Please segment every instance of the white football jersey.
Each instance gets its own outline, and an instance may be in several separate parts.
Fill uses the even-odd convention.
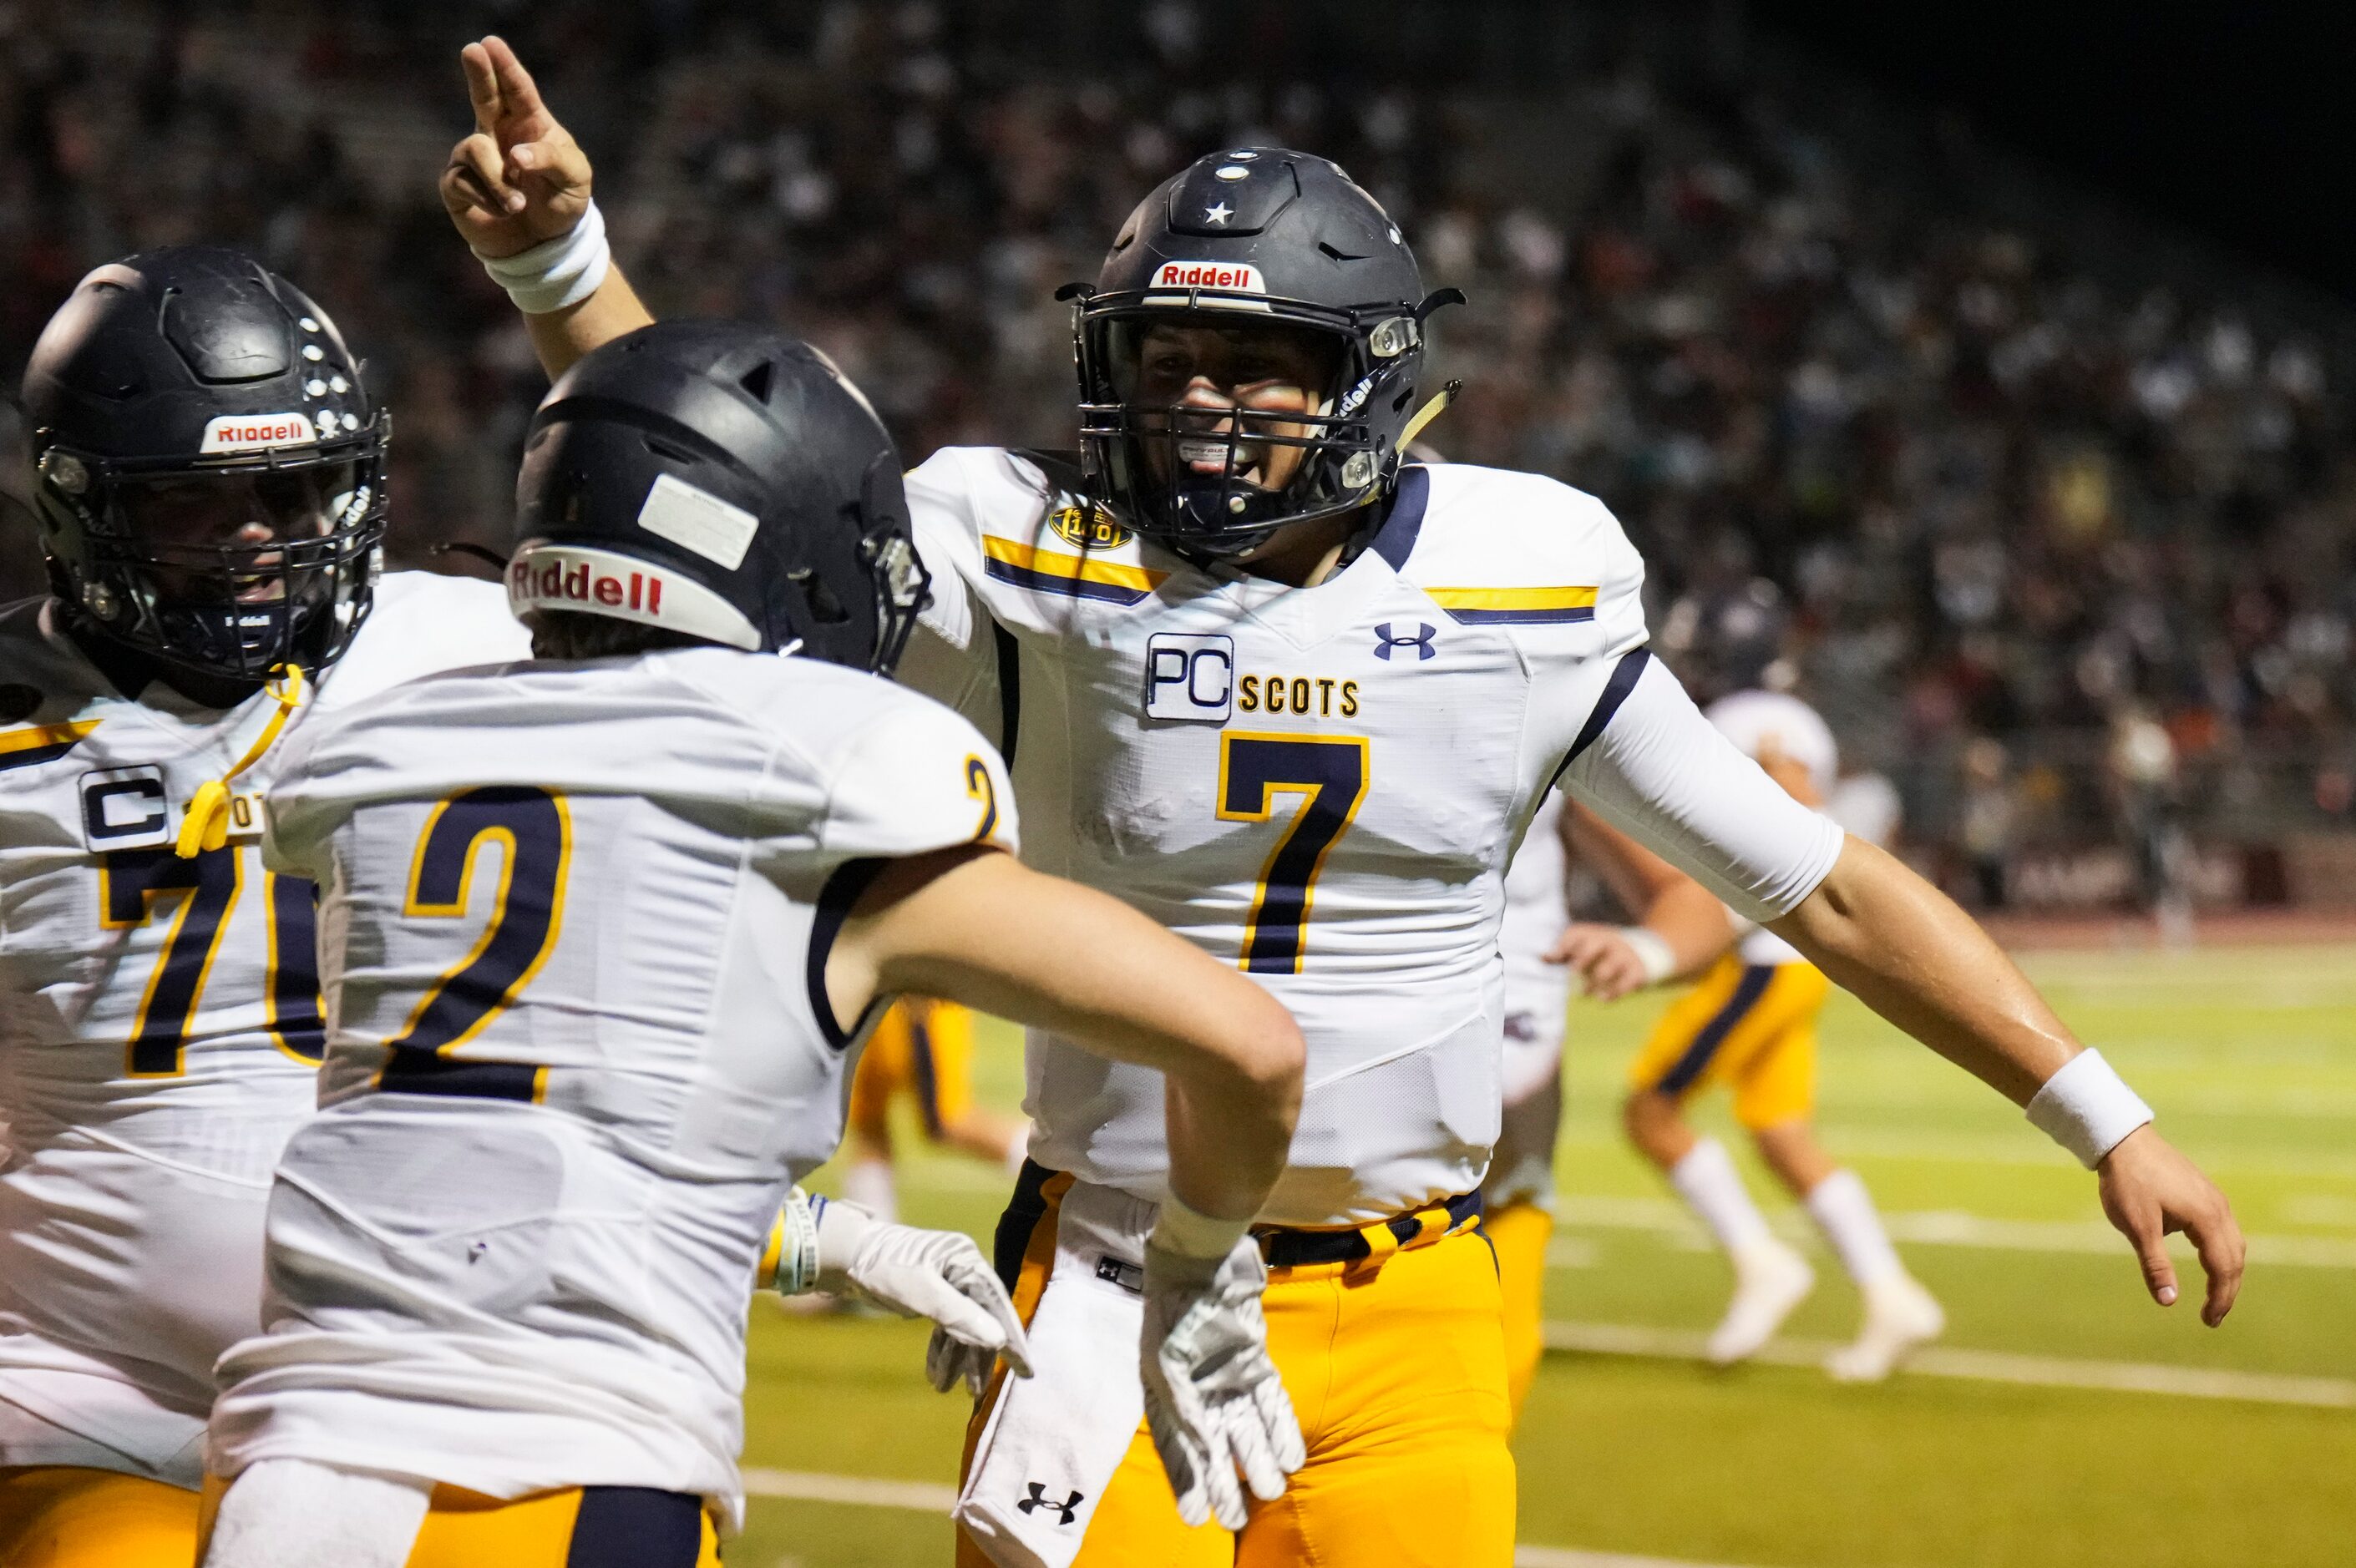
[[[258,797],[282,763],[275,750],[238,778],[228,846],[181,860],[170,847],[186,805],[200,784],[222,775],[259,735],[275,706],[261,695],[227,712],[200,708],[159,681],[126,698],[54,624],[52,603],[34,599],[0,611],[0,1464],[75,1464],[147,1474],[195,1487],[215,1357],[259,1326],[262,1213],[271,1169],[291,1131],[313,1111],[322,1028],[313,955],[313,888],[260,864]],[[289,728],[280,746],[414,675],[519,656],[527,642],[498,585],[412,571],[381,579],[372,615]]]
[[[1286,1224],[1365,1223],[1478,1185],[1498,1127],[1503,978],[1497,935],[1505,871],[1527,822],[1556,779],[1584,791],[1583,752],[1644,675],[1640,559],[1595,499],[1543,477],[1465,465],[1408,466],[1388,517],[1357,557],[1317,587],[1295,588],[1173,555],[1100,517],[1026,456],[980,447],[940,451],[908,478],[913,523],[935,594],[902,677],[1000,727],[1038,867],[1110,892],[1267,986],[1296,1016],[1308,1040],[1307,1092],[1289,1164],[1262,1217]],[[1161,1077],[1034,1032],[1026,1056],[1035,1159],[1156,1201],[1167,1192]],[[1742,886],[1780,889],[1810,874],[1811,833],[1793,834],[1774,862],[1714,859],[1687,823],[1637,802],[1631,808]]]
[[[953,712],[884,681],[817,661],[695,648],[626,660],[528,663],[414,683],[294,744],[267,801],[271,862],[319,880],[328,1040],[319,1113],[287,1146],[270,1207],[266,1331],[222,1359],[209,1463],[225,1476],[263,1458],[292,1457],[450,1482],[500,1498],[576,1485],[632,1485],[705,1495],[722,1519],[736,1519],[746,1308],[772,1220],[790,1182],[828,1158],[841,1136],[852,1041],[823,999],[824,953],[880,859],[1014,837],[1014,809],[995,750]]]
[[[1827,799],[1837,784],[1838,746],[1828,725],[1808,703],[1787,692],[1747,688],[1720,699],[1705,709],[1708,719],[1742,752],[1755,760],[1772,750],[1803,767],[1820,801]],[[1737,947],[1745,965],[1770,965],[1806,962],[1804,955],[1773,933],[1762,929],[1747,932]]]

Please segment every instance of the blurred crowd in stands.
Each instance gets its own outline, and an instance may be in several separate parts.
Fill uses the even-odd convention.
[[[1994,224],[1831,140],[1771,91],[1671,85],[1638,54],[1596,60],[1536,103],[1419,82],[1414,63],[1321,81],[1275,16],[1239,51],[1184,0],[1129,6],[1100,67],[1043,59],[929,0],[755,8],[706,4],[327,7],[257,3],[0,6],[0,358],[11,381],[43,319],[87,266],[145,245],[207,239],[251,246],[330,306],[395,411],[395,554],[412,561],[438,539],[501,545],[513,460],[541,379],[509,309],[449,232],[433,183],[466,118],[455,47],[486,27],[508,31],[594,157],[619,256],[656,311],[768,319],[820,342],[875,399],[913,461],[945,443],[1072,443],[1068,319],[1053,289],[1088,274],[1128,208],[1163,174],[1218,145],[1280,142],[1333,155],[1393,209],[1433,283],[1460,285],[1472,302],[1437,319],[1440,368],[1465,393],[1427,439],[1447,457],[1541,470],[1603,496],[1652,562],[1661,640],[1707,664],[1710,630],[1736,603],[1771,604],[1782,663],[1862,758],[1901,782],[1917,837],[1946,844],[1965,886],[1992,834],[2008,842],[2100,819],[2132,755],[2140,783],[2229,836],[2236,820],[2346,818],[2355,802],[2356,466],[2344,387],[2308,336],[2254,329],[2230,298],[2095,279],[2032,231]],[[6,527],[0,586],[27,592],[36,571],[21,520]]]

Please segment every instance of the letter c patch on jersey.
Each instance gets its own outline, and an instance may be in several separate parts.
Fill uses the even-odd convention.
[[[92,852],[158,846],[171,842],[170,813],[162,768],[150,765],[93,771],[83,774],[79,784],[86,847]]]
[[[1223,724],[1232,714],[1235,685],[1235,665],[1233,639],[1226,635],[1162,633],[1151,636],[1145,667],[1145,713],[1149,719]]]

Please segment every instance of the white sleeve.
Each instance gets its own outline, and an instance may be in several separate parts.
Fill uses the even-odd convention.
[[[915,543],[929,579],[929,601],[911,635],[895,678],[898,683],[943,703],[991,734],[1000,723],[999,639],[995,624],[969,580],[982,570],[978,534],[960,457],[946,449],[906,475],[905,487]]]
[[[262,833],[259,849],[263,867],[273,873],[297,875],[325,884],[327,841],[337,816],[307,788],[315,742],[327,722],[303,724],[276,748],[271,761],[274,777],[262,802]]]
[[[1846,839],[1839,827],[1794,800],[1705,718],[1672,675],[1644,647],[1624,654],[1572,750],[1558,780],[1576,798],[1701,882],[1745,918],[1762,923],[1789,913],[1829,874]]]
[[[820,847],[828,853],[844,856],[911,856],[966,843],[989,843],[1012,851],[1019,846],[1014,799],[1000,756],[969,724],[937,704],[903,695],[866,724],[834,761]]]

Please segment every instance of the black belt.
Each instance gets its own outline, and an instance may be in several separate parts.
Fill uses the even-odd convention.
[[[1362,1229],[1333,1230],[1269,1229],[1258,1232],[1263,1256],[1270,1269],[1359,1261],[1371,1255],[1373,1248]],[[1452,1232],[1483,1211],[1481,1192],[1474,1190],[1451,1197],[1442,1204],[1427,1205],[1425,1209],[1382,1221],[1402,1247],[1419,1239],[1423,1230],[1422,1213],[1443,1206],[1448,1216],[1446,1231]]]

